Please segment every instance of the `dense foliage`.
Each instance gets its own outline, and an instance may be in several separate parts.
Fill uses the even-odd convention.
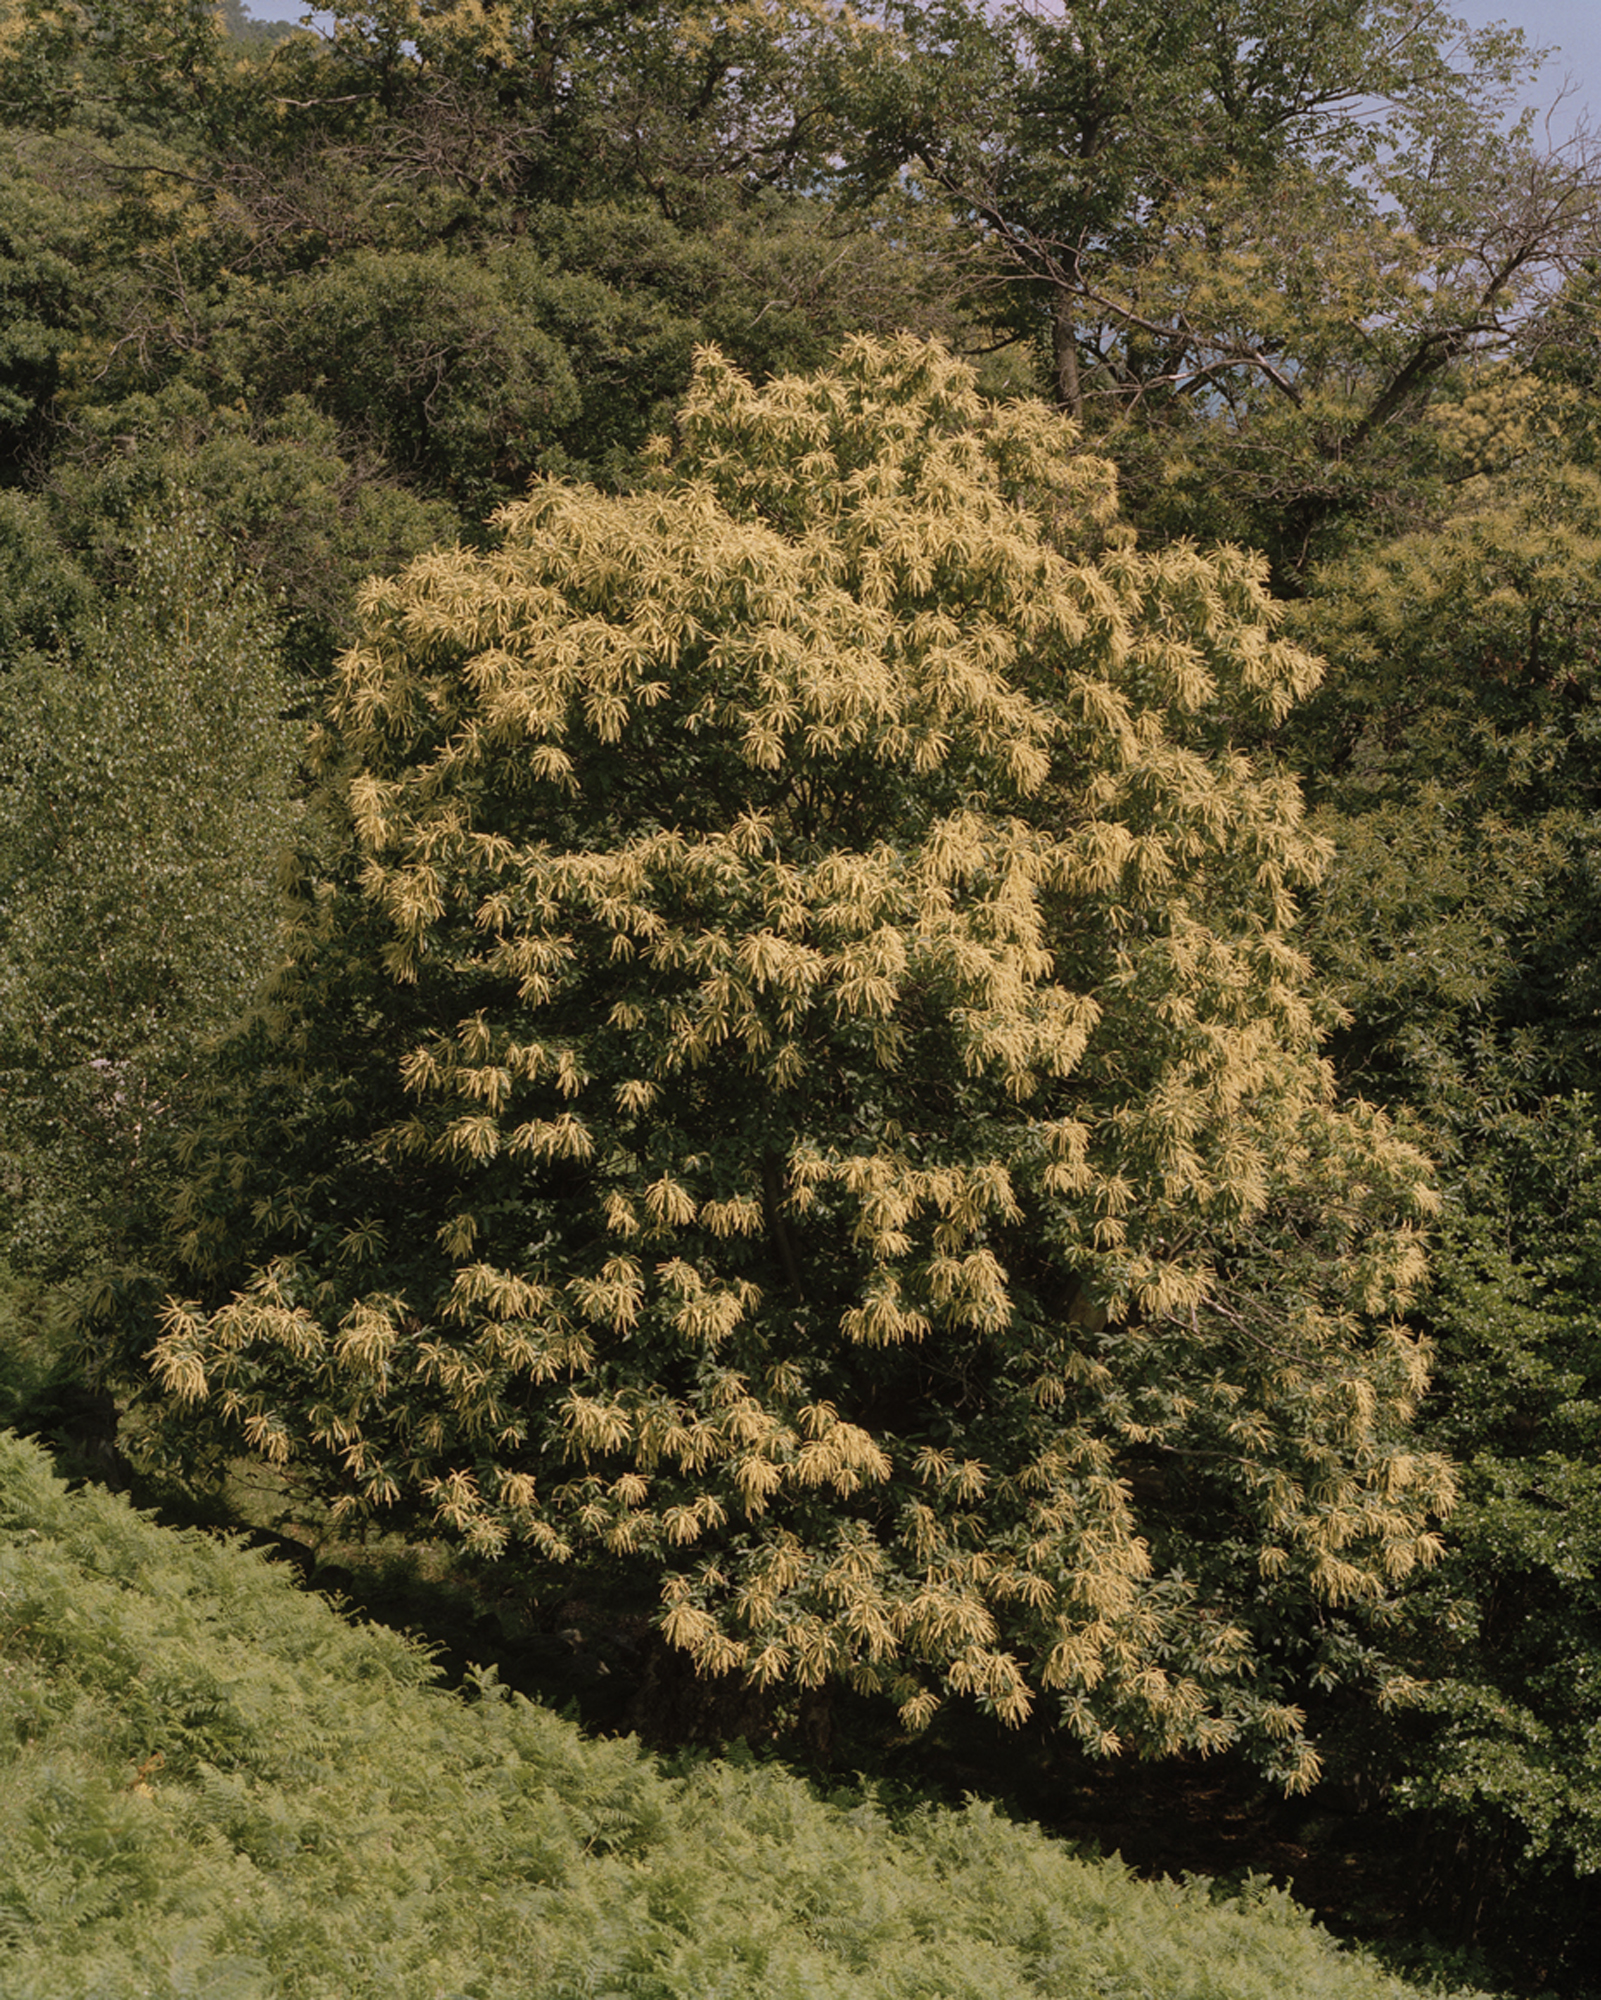
[[[503,515],[494,548],[436,554],[369,594],[314,746],[351,828],[338,873],[307,880],[289,969],[223,1066],[244,1079],[197,1128],[177,1221],[202,1300],[168,1306],[153,1365],[188,1437],[209,1427],[316,1477],[364,1515],[420,1499],[473,1549],[647,1554],[665,1570],[666,1632],[714,1671],[887,1690],[914,1722],[947,1690],[1019,1720],[1043,1689],[1088,1744],[1217,1747],[1245,1735],[1296,1786],[1317,1769],[1298,1716],[1255,1641],[1293,1604],[1374,1599],[1431,1554],[1449,1477],[1406,1433],[1425,1365],[1397,1324],[1420,1272],[1423,1163],[1368,1113],[1335,1109],[1288,925],[1291,889],[1317,872],[1294,789],[1230,747],[1232,718],[1277,719],[1313,669],[1277,638],[1255,566],[1234,555],[1137,554],[1116,529],[1108,473],[1039,405],[985,409],[968,371],[923,345],[861,342],[829,372],[757,390],[714,358],[700,364],[661,480],[630,498],[551,483]],[[264,1110],[273,1098],[317,1107],[289,1122]],[[1182,1491],[1189,1533],[1164,1525]]]
[[[0,783],[0,902],[8,912],[0,971],[0,1089],[6,1097],[14,1252],[53,1272],[82,1266],[141,1211],[156,1131],[192,1094],[197,1046],[229,1020],[254,988],[278,930],[274,906],[280,859],[297,821],[289,780],[295,733],[283,718],[287,694],[270,618],[222,544],[191,516],[136,521],[126,582],[52,654],[14,657],[0,681],[0,735],[7,745]]]
[[[284,1495],[443,1521],[535,1591],[535,1541],[637,1610],[666,1576],[679,1638],[785,1685],[836,1668],[895,1694],[947,1755],[978,1697],[1093,1748],[1237,1743],[1286,1780],[1327,1772],[1280,1851],[1318,1871],[1353,1808],[1366,1849],[1398,1856],[1375,1920],[1493,1946],[1529,1990],[1573,1985],[1601,1954],[1596,1281],[1598,182],[1588,135],[1557,143],[1522,103],[1533,61],[1515,30],[1469,31],[1432,0],[1022,5],[499,6],[395,0],[264,33],[230,0],[0,0],[0,1411],[67,1441],[79,1466],[126,1471],[115,1447],[203,1487],[249,1426]],[[830,391],[815,373],[859,336],[939,338],[977,377],[931,362]],[[678,635],[670,673],[624,642],[614,589]],[[208,1394],[155,1419],[148,1361],[168,1293],[167,1380]],[[1460,1493],[1433,1566],[1424,1503]],[[287,955],[272,1010],[238,1026]]]
[[[890,55],[868,65],[852,102],[860,134],[847,168],[864,187],[909,167],[971,221],[1006,280],[1007,323],[1040,348],[1042,385],[1122,461],[1139,517],[1159,530],[1240,539],[1269,552],[1279,578],[1296,583],[1349,535],[1407,523],[1427,475],[1415,438],[1419,418],[1451,391],[1462,370],[1518,352],[1561,281],[1593,250],[1598,216],[1594,170],[1585,137],[1557,145],[1516,99],[1529,67],[1521,36],[1500,26],[1472,33],[1433,0],[1287,9],[1276,0],[1179,0],[1156,15],[1140,0],[1098,0],[1092,5],[981,8],[907,1],[884,10],[899,31]]]
[[[1601,1534],[1594,1441],[1597,1406],[1595,1101],[1596,609],[1591,593],[1601,546],[1601,486],[1561,436],[1575,399],[1526,383],[1511,415],[1515,446],[1458,483],[1452,507],[1430,528],[1329,568],[1300,623],[1346,667],[1341,702],[1308,719],[1324,822],[1340,853],[1314,918],[1313,943],[1352,1019],[1336,1043],[1341,1069],[1366,1092],[1402,1106],[1440,1164],[1444,1202],[1435,1245],[1437,1280],[1423,1313],[1439,1355],[1433,1434],[1461,1468],[1463,1501],[1453,1523],[1456,1554],[1414,1604],[1416,1660],[1429,1681],[1428,1722],[1399,1752],[1403,1796],[1432,1830],[1453,1826],[1456,1857],[1441,1897],[1470,1908],[1523,1860],[1536,1860],[1541,1897],[1601,1866],[1596,1754],[1601,1636],[1594,1579]],[[1583,1958],[1595,1936],[1590,1918],[1559,1893],[1542,1918]],[[1508,403],[1498,384],[1484,401],[1505,425]]]
[[[1408,1989],[1321,1934],[1284,1897],[1257,1884],[1238,1899],[1136,1884],[1117,1862],[1087,1863],[983,1806],[890,1818],[863,1794],[825,1801],[776,1766],[695,1763],[664,1774],[628,1743],[599,1743],[483,1679],[470,1703],[435,1688],[426,1656],[386,1630],[352,1625],[250,1550],[157,1527],[93,1488],[69,1496],[30,1447],[0,1436],[0,1712],[11,1751],[0,1774],[0,1985],[16,2000],[138,1993],[159,2000],[200,1993],[338,2000],[626,1993],[648,2000],[839,1995],[841,2000],[988,2000],[1095,1993],[1117,2000],[1405,2000]]]

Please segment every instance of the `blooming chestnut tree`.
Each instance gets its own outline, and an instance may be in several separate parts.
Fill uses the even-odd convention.
[[[1426,1359],[1396,1320],[1421,1275],[1427,1167],[1371,1110],[1335,1103],[1292,901],[1323,863],[1292,780],[1239,749],[1315,683],[1316,662],[1280,638],[1257,561],[1234,550],[1142,552],[1118,521],[1113,474],[1043,405],[989,403],[944,351],[909,340],[851,343],[827,373],[756,386],[708,353],[651,484],[622,495],[551,481],[499,515],[489,547],[442,550],[373,585],[312,746],[342,838],[298,886],[289,961],[195,1133],[177,1224],[190,1296],[166,1304],[153,1375],[183,1432],[297,1466],[347,1511],[418,1515],[479,1552],[648,1559],[660,1573],[663,1630],[708,1670],[885,1691],[914,1725],[956,1693],[1016,1721],[1045,1699],[1092,1748],[1249,1745],[1292,1786],[1317,1768],[1290,1685],[1257,1644],[1268,1623],[1376,1599],[1431,1553],[1450,1475],[1408,1438]]]

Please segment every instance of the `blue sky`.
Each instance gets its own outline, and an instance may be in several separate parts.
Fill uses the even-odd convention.
[[[1588,108],[1593,118],[1601,122],[1601,11],[1592,0],[1522,0],[1520,5],[1502,0],[1447,0],[1455,12],[1475,27],[1501,22],[1522,28],[1532,45],[1555,45],[1560,52],[1548,62],[1537,97],[1548,103],[1568,75],[1574,84],[1573,108],[1580,113]]]

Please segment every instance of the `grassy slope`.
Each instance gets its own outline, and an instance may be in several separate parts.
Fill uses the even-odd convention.
[[[1075,2000],[1399,2000],[1408,1989],[1334,1945],[1281,1897],[1214,1905],[1202,1890],[1139,1886],[1115,1863],[1087,1865],[981,1809],[921,1814],[894,1830],[871,1806],[828,1804],[778,1768],[708,1763],[668,1776],[630,1744],[589,1741],[543,1709],[491,1695],[470,1705],[431,1685],[427,1660],[389,1631],[353,1625],[250,1550],[156,1527],[98,1488],[66,1493],[34,1447],[0,1435],[0,1990],[10,2000],[281,1996],[400,2000],[634,1995],[767,2000],[997,2000],[1049,1994]]]

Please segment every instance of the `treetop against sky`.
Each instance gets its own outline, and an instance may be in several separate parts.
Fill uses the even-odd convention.
[[[1553,48],[1540,80],[1542,98],[1549,99],[1568,82],[1572,86],[1559,127],[1565,131],[1601,94],[1597,80],[1601,78],[1601,22],[1589,0],[1517,0],[1509,6],[1496,0],[1459,0],[1459,12],[1472,28],[1480,28],[1500,21],[1523,29],[1532,44]],[[263,21],[298,21],[309,12],[301,0],[257,0],[247,8],[253,18]]]

